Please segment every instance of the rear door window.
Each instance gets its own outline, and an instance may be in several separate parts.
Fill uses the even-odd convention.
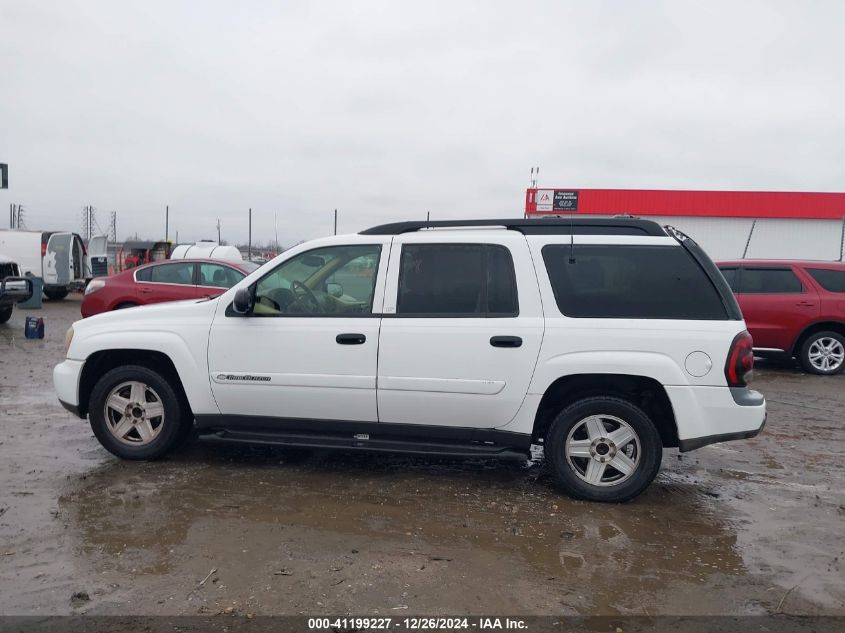
[[[841,293],[845,293],[845,271],[841,271],[828,269],[807,269],[807,271],[821,287],[830,292]]]
[[[150,281],[156,283],[163,283],[183,285],[193,285],[194,267],[193,261],[188,263],[170,263],[157,266],[151,267],[151,272]]]
[[[716,288],[705,272],[685,249],[678,246],[631,245],[547,245],[541,250],[558,307],[563,315],[579,318],[620,318],[653,319],[720,320],[729,318],[724,304]]]
[[[789,268],[759,267],[743,267],[740,276],[740,293],[745,294],[794,294],[803,292],[803,286],[793,271]]]
[[[518,302],[513,263],[510,251],[502,245],[482,244],[406,244],[402,246],[397,303],[397,314],[408,316],[501,317],[518,315]]]

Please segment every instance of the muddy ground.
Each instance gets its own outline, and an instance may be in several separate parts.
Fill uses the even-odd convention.
[[[99,446],[87,424],[61,409],[52,390],[51,370],[63,355],[63,332],[78,317],[79,299],[72,297],[38,311],[17,311],[10,323],[0,326],[0,614],[212,614],[226,611],[244,614],[548,614],[845,614],[845,376],[825,378],[807,375],[790,366],[760,365],[755,386],[768,397],[770,412],[766,431],[756,439],[707,447],[685,455],[667,449],[661,473],[646,494],[626,506],[575,502],[557,493],[539,460],[525,465],[275,450],[199,441],[160,463],[122,463]],[[45,317],[46,339],[25,340],[22,324],[27,313]]]

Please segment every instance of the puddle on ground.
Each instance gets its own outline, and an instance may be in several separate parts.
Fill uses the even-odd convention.
[[[271,550],[280,536],[269,525],[285,530],[355,536],[398,549],[432,548],[497,562],[492,567],[513,561],[528,566],[539,577],[585,595],[584,600],[600,611],[613,611],[627,589],[619,587],[621,578],[637,578],[630,591],[640,593],[662,592],[675,582],[702,583],[715,574],[732,575],[744,572],[730,520],[714,511],[707,498],[674,482],[667,496],[659,483],[636,502],[622,505],[594,504],[569,500],[552,488],[536,456],[530,467],[486,462],[433,461],[385,456],[315,453],[292,457],[289,451],[206,443],[196,445],[169,461],[150,464],[111,462],[90,473],[59,500],[63,514],[69,519],[77,553],[102,569],[120,573],[165,575],[182,562],[173,552],[187,545],[192,551],[218,547],[211,524],[263,525],[268,543],[253,542],[250,547]]]

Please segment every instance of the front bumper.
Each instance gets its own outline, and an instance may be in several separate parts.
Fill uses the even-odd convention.
[[[80,410],[79,403],[79,387],[82,370],[84,365],[84,361],[68,359],[54,367],[53,378],[54,388],[59,400],[63,407],[80,417],[84,417]]]

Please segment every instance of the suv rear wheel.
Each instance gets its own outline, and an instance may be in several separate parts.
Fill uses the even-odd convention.
[[[811,373],[822,375],[830,375],[838,373],[845,367],[845,337],[835,331],[822,331],[810,335],[801,347],[800,359],[805,370]]]
[[[662,457],[662,443],[659,433],[647,415],[631,402],[615,397],[595,397],[578,401],[565,408],[554,420],[545,438],[544,447],[545,456],[554,474],[557,485],[566,493],[575,498],[594,501],[623,502],[636,497],[650,484],[659,470]]]
[[[186,420],[180,398],[165,378],[151,369],[141,366],[127,366],[116,368],[108,372],[97,382],[92,391],[89,406],[89,418],[93,432],[104,447],[118,457],[135,460],[153,460],[161,457],[178,444],[190,428],[189,420]]]
[[[13,311],[13,306],[9,306],[7,307],[0,307],[0,324],[7,322],[11,318]]]

